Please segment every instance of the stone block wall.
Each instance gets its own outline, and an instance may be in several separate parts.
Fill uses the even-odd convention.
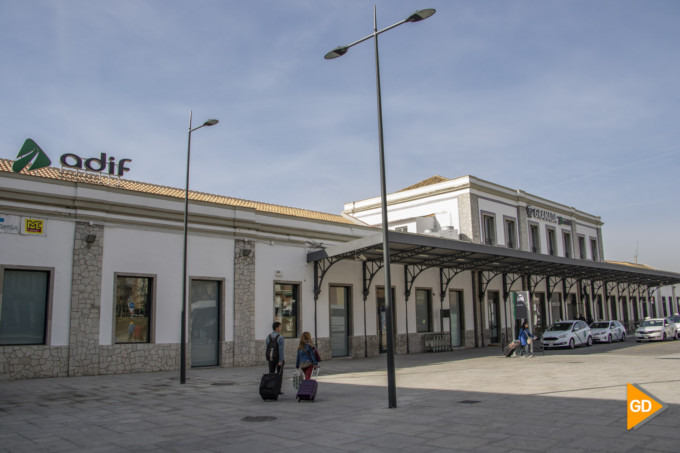
[[[257,341],[253,341],[255,334],[255,258],[256,250],[254,245],[245,240],[236,240],[234,250],[234,317],[233,366],[251,366],[259,364],[264,360],[264,340],[262,340],[262,347],[258,349]]]
[[[37,378],[64,377],[68,376],[68,364],[69,346],[63,346],[53,347],[41,345],[20,346],[6,346],[0,347],[0,380]]]
[[[466,330],[464,334],[463,343],[463,347],[470,348],[474,348],[475,344],[475,334],[474,330]]]
[[[219,365],[222,367],[234,367],[234,342],[232,341],[220,342]]]
[[[69,354],[68,361],[68,376],[86,376],[99,374],[99,332],[104,228],[102,225],[93,225],[83,222],[76,222],[73,255],[71,303],[70,315]],[[87,237],[94,235],[94,242],[87,242]]]
[[[352,357],[357,358],[365,358],[365,347],[367,343],[368,354],[367,357],[375,357],[379,356],[379,350],[378,335],[369,335],[365,338],[362,334],[362,336],[357,336],[351,337],[352,349]]]
[[[180,365],[180,344],[153,344],[119,344],[100,347],[98,370],[98,374],[106,375],[111,374],[120,374],[177,370],[179,373]],[[191,348],[186,348],[188,354]],[[188,357],[187,362],[191,363]]]

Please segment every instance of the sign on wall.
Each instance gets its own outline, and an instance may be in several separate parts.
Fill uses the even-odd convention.
[[[21,227],[22,226],[21,234],[27,235],[38,236],[45,236],[45,228],[46,222],[44,219],[30,218],[22,217]]]
[[[0,214],[0,233],[13,234],[17,234],[33,236],[45,236],[46,232],[46,220],[32,217],[24,217],[2,214]]]
[[[528,218],[533,218],[561,225],[571,225],[573,220],[559,216],[555,213],[544,209],[538,208],[531,206],[527,206],[526,209]]]
[[[513,302],[514,311],[514,315],[515,319],[529,319],[529,295],[528,291],[516,291],[511,293]]]
[[[0,233],[19,234],[21,227],[21,221],[20,217],[2,214],[0,214]]]
[[[108,157],[106,153],[100,153],[98,157],[84,158],[73,153],[66,153],[61,155],[59,161],[62,167],[79,170],[85,170],[97,173],[105,173],[112,176],[122,177],[125,172],[130,171],[126,164],[133,161],[125,158],[118,160],[114,156]],[[29,172],[50,166],[52,161],[34,140],[27,138],[22,146],[12,166],[12,170],[17,173],[25,169]]]

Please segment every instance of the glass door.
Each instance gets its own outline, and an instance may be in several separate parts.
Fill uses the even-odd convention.
[[[219,364],[219,316],[220,282],[216,281],[191,280],[190,301],[191,367],[210,366],[215,366]]]
[[[387,352],[387,335],[386,318],[385,295],[384,287],[377,287],[376,290],[378,317],[378,319],[379,353]],[[392,288],[391,296],[392,302],[392,316],[393,334],[396,330],[396,320],[394,307],[395,299],[394,288]]]
[[[349,287],[343,286],[330,286],[330,302],[331,352],[333,357],[345,356],[349,356]]]
[[[499,343],[500,339],[499,306],[499,293],[495,291],[489,291],[489,302],[488,306],[489,312],[490,343]]]
[[[463,346],[463,300],[462,291],[452,290],[449,294],[450,318],[449,316],[450,325],[451,347],[458,347]]]

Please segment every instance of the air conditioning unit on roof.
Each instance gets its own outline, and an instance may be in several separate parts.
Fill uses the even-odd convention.
[[[459,236],[458,232],[455,227],[451,226],[443,226],[439,234],[440,237],[450,239],[454,239],[458,240]]]

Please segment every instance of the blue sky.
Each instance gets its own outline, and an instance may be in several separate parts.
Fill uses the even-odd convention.
[[[371,34],[375,3],[380,29],[400,20],[419,8],[437,8],[437,14],[423,22],[403,25],[380,36],[380,49],[388,191],[393,192],[436,174],[451,178],[468,174],[540,196],[603,217],[606,259],[633,261],[637,246],[639,262],[680,273],[680,178],[680,2],[673,0],[412,1],[304,0],[238,2],[221,0],[53,0],[0,1],[0,122],[1,157],[12,158],[29,136],[51,155],[72,152],[85,156],[106,155],[132,159],[126,178],[183,188],[189,111],[193,109],[195,126],[212,117],[221,120],[217,126],[201,129],[192,135],[192,189],[339,214],[345,202],[379,196],[375,74],[372,41],[356,46],[340,59],[324,61],[325,52]]]

